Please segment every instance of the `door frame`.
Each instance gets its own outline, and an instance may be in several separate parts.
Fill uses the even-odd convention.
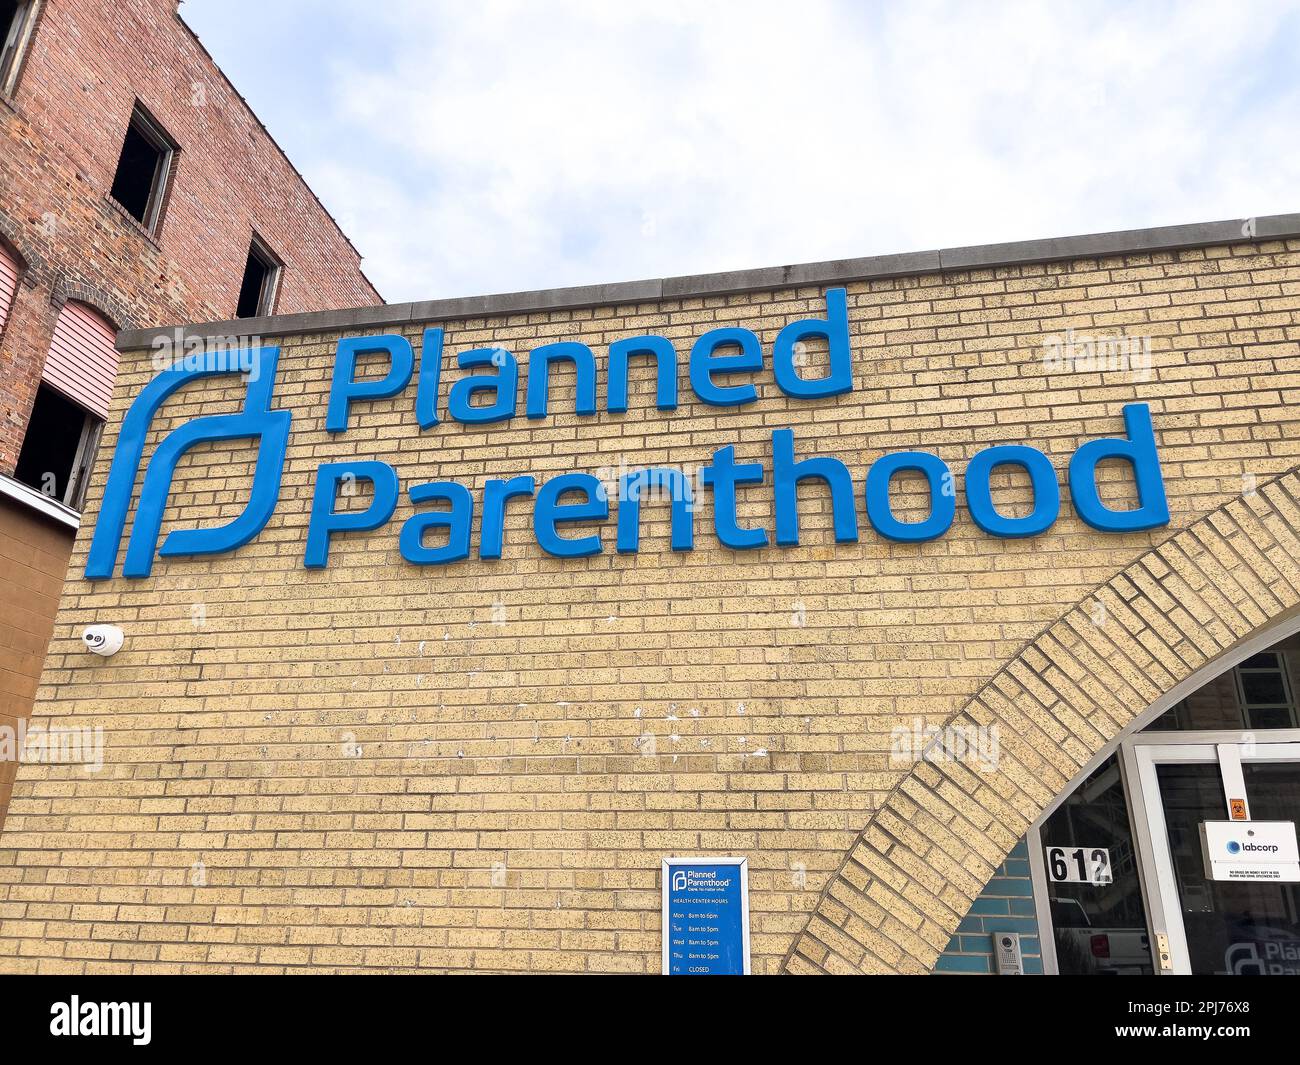
[[[1167,935],[1172,968],[1162,970],[1155,964],[1156,975],[1190,975],[1190,958],[1156,769],[1161,764],[1209,764],[1218,767],[1225,792],[1224,819],[1227,815],[1226,795],[1229,790],[1246,797],[1241,771],[1241,762],[1300,762],[1300,729],[1273,730],[1222,730],[1199,732],[1142,734],[1121,745],[1121,758],[1126,766],[1127,780],[1133,784],[1128,793],[1130,817],[1135,829],[1134,841],[1139,860],[1139,872],[1154,958],[1158,933]]]
[[[1286,618],[1270,623],[1197,670],[1148,706],[1087,762],[1064,789],[1048,803],[1026,832],[1030,858],[1031,880],[1044,974],[1054,975],[1059,972],[1040,829],[1042,825],[1084,780],[1116,752],[1126,795],[1133,795],[1136,789],[1136,777],[1132,788],[1126,772],[1122,748],[1143,735],[1141,731],[1179,702],[1251,656],[1300,631],[1300,611]],[[1155,742],[1169,742],[1171,737],[1194,735],[1190,733],[1166,732],[1152,735]],[[1133,804],[1129,801],[1130,831],[1137,847],[1137,826]],[[1154,946],[1156,940],[1143,885],[1144,903],[1147,907],[1150,942]],[[1275,730],[1279,732],[1295,732],[1300,730]],[[1145,880],[1139,867],[1139,880]]]
[[[1041,828],[1048,818],[1077,788],[1071,787],[1059,796],[1027,831],[1026,837],[1030,861],[1031,884],[1038,927],[1041,958],[1044,975],[1059,975],[1054,924],[1051,913],[1050,898],[1050,882],[1047,876],[1044,846],[1042,842]],[[1134,842],[1134,859],[1138,866],[1139,884],[1144,882],[1141,865],[1142,859],[1137,850],[1137,830],[1132,802],[1125,801],[1129,820],[1130,837]],[[1126,800],[1130,792],[1124,757],[1118,757],[1117,764]],[[1087,771],[1090,776],[1105,759],[1101,759]],[[1154,941],[1148,920],[1148,934],[1150,943]],[[1113,749],[1106,752],[1106,758],[1115,753]]]

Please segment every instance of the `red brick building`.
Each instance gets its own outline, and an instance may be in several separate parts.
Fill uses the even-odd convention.
[[[16,728],[32,704],[116,367],[112,338],[119,329],[383,303],[360,269],[360,255],[180,17],[176,0],[0,0],[0,728]],[[8,799],[15,763],[0,761],[0,818]]]

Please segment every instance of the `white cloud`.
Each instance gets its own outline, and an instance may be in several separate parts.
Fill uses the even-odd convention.
[[[1293,132],[1300,102],[1295,9],[1280,4],[1109,5],[654,2],[406,3],[375,4],[373,31],[386,46],[336,54],[323,101],[338,131],[333,151],[297,161],[365,253],[367,271],[390,300],[402,300],[636,278],[1295,210],[1300,154]]]

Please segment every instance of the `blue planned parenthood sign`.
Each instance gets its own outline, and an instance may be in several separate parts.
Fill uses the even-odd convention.
[[[662,859],[662,925],[663,929],[662,970],[663,975],[738,975],[750,973],[750,948],[746,858],[724,857],[680,857]]]

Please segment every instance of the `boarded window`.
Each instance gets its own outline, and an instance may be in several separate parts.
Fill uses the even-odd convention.
[[[14,301],[19,275],[19,264],[17,259],[0,244],[0,332],[2,334]]]
[[[67,302],[57,320],[42,376],[47,383],[101,419],[106,419],[119,357],[115,347],[115,330],[111,323],[89,307],[75,302]]]

